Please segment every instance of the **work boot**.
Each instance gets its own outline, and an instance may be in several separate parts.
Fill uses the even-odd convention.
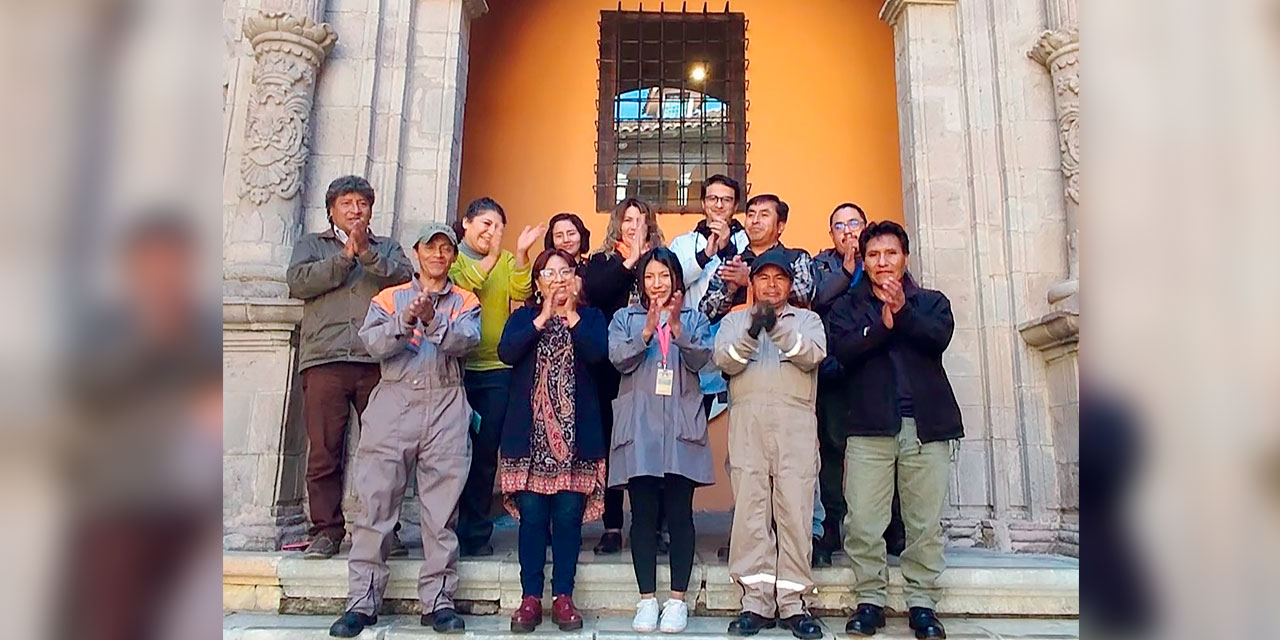
[[[782,618],[779,622],[779,626],[790,631],[794,637],[803,640],[816,640],[823,637],[824,634],[820,625],[816,619],[808,613],[804,613],[791,616],[787,618]]]
[[[773,628],[777,625],[774,619],[765,617],[750,611],[743,611],[739,616],[728,625],[728,634],[738,636],[752,636],[758,634],[761,630]]]
[[[325,559],[332,558],[339,550],[341,541],[322,534],[314,538],[303,553],[303,557],[307,559]]]
[[[914,631],[917,639],[938,638],[946,638],[945,628],[937,618],[933,609],[922,607],[911,607],[909,611],[909,625]]]
[[[347,612],[330,627],[329,635],[333,637],[349,638],[358,636],[366,627],[371,626],[377,623],[377,616],[371,616],[356,612]]]
[[[599,542],[593,549],[594,553],[598,555],[610,555],[620,553],[623,543],[621,532],[616,532],[606,531],[602,536]]]
[[[583,619],[574,605],[571,595],[565,594],[554,596],[551,616],[554,623],[558,626],[561,631],[567,631],[578,630],[583,627]]]
[[[521,606],[511,615],[511,631],[517,633],[533,632],[542,621],[542,604],[539,596],[531,595],[525,595],[522,600]]]
[[[828,567],[832,566],[832,560],[833,552],[822,544],[822,539],[816,536],[812,538],[812,553],[811,564],[812,568]]]
[[[494,547],[489,543],[484,543],[475,547],[460,549],[460,557],[486,557],[494,555]]]
[[[858,607],[846,625],[846,633],[865,636],[875,635],[877,629],[884,627],[886,622],[883,607],[867,603],[861,603]]]
[[[465,632],[465,622],[456,612],[453,608],[446,607],[438,610],[430,614],[425,614],[421,616],[420,622],[422,626],[431,626],[435,632],[445,634],[461,633]]]
[[[397,533],[393,532],[391,538],[389,548],[388,557],[407,557],[409,554],[407,547],[399,537]]]

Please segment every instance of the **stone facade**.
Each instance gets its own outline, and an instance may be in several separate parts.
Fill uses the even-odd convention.
[[[904,207],[912,245],[912,269],[927,286],[944,290],[952,300],[957,329],[945,361],[961,404],[967,431],[954,466],[946,529],[955,545],[1076,553],[1078,549],[1078,262],[1076,221],[1079,204],[1079,44],[1075,0],[888,0],[880,15],[894,30]],[[325,228],[323,190],[329,178],[346,173],[366,174],[378,193],[372,228],[404,242],[423,221],[445,219],[456,210],[471,20],[488,9],[483,0],[225,0],[228,54],[224,227],[227,363],[225,528],[227,548],[267,548],[295,535],[302,494],[296,419],[296,330],[281,288],[290,247],[300,233]]]

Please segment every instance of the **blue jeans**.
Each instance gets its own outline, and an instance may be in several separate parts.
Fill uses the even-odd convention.
[[[466,554],[489,542],[493,529],[490,513],[503,423],[509,398],[511,373],[508,368],[494,371],[465,371],[464,382],[468,403],[481,418],[478,432],[471,432],[472,448],[472,460],[468,476],[458,506],[458,522],[455,530],[458,536],[460,549]]]
[[[546,548],[550,539],[553,566],[552,583],[553,595],[573,594],[577,562],[582,538],[581,529],[586,500],[586,494],[564,491],[551,495],[523,491],[515,494],[515,503],[520,513],[518,540],[518,552],[523,595],[542,596],[545,579]]]

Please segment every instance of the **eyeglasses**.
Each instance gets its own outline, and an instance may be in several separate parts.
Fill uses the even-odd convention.
[[[862,225],[862,223],[858,221],[852,221],[848,222],[837,222],[832,225],[832,229],[837,232],[842,232],[846,230],[855,231],[859,229]]]
[[[704,197],[704,201],[710,204],[733,205],[737,198],[730,196],[720,196],[708,195]]]
[[[575,271],[571,268],[565,268],[560,270],[546,269],[539,270],[539,276],[545,279],[560,279],[562,280],[571,278],[575,275]]]

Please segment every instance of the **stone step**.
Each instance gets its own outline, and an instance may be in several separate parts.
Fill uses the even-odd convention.
[[[447,636],[451,638],[472,638],[488,640],[528,640],[542,637],[573,640],[651,640],[663,634],[638,634],[630,629],[630,615],[605,615],[585,614],[583,630],[562,633],[548,620],[532,634],[515,634],[509,631],[509,618],[500,615],[466,616],[467,630],[465,634]],[[1077,640],[1080,636],[1078,619],[1030,618],[979,618],[943,617],[949,639],[958,640],[998,639],[1013,640]],[[223,640],[315,640],[328,637],[327,629],[337,617],[314,615],[279,615],[234,613],[224,617]],[[405,640],[438,637],[428,628],[420,626],[416,616],[382,616],[377,625],[367,629],[358,637],[362,640]],[[730,617],[695,616],[690,618],[688,628],[677,636],[683,640],[717,640],[727,637],[725,631]],[[893,617],[875,637],[890,640],[915,639],[904,617]],[[823,619],[827,638],[848,638],[844,631],[845,618],[829,617]],[[787,632],[777,629],[764,631],[756,637],[761,640],[781,640],[793,637]]]
[[[947,549],[948,568],[940,578],[943,594],[937,610],[948,615],[987,616],[1075,616],[1079,614],[1078,559],[1060,556],[999,553],[982,549]],[[306,560],[297,553],[227,552],[224,556],[224,610],[308,614],[334,614],[342,610],[346,593],[347,569],[344,555],[326,560]],[[514,551],[501,551],[491,558],[467,558],[459,561],[460,586],[456,595],[460,610],[478,613],[514,610],[520,599],[519,565]],[[584,543],[577,574],[575,600],[584,610],[622,612],[633,610],[637,595],[629,553],[596,557]],[[725,615],[738,611],[740,590],[729,578],[727,566],[716,559],[714,547],[698,551],[689,596],[697,612]],[[850,588],[854,574],[843,556],[837,554],[835,566],[814,570],[818,591],[808,600],[815,610],[837,613],[850,611],[855,605]],[[391,576],[386,596],[390,612],[411,613],[416,611],[416,582],[420,561],[413,558],[391,560]],[[891,558],[889,608],[904,611],[902,575]],[[659,567],[659,593],[668,589],[669,571],[664,558]]]

